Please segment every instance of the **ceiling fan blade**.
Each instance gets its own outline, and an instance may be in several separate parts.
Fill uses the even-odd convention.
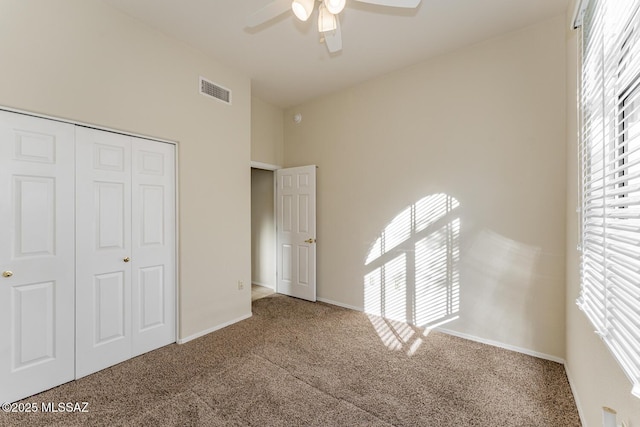
[[[252,28],[258,26],[275,18],[283,14],[291,9],[291,0],[275,0],[247,17],[246,24],[247,27]]]
[[[342,39],[341,32],[340,21],[338,16],[336,16],[336,28],[334,31],[324,32],[323,34],[327,48],[330,53],[334,53],[338,52],[342,50]]]
[[[408,8],[416,8],[420,4],[421,0],[355,0],[360,2],[365,3],[383,6],[393,7]]]

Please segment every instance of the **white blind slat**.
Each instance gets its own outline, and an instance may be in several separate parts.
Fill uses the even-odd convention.
[[[580,175],[581,225],[581,293],[579,304],[632,382],[634,393],[640,397],[640,11],[640,0],[591,0],[585,10],[582,20],[582,68],[580,102],[581,108]]]

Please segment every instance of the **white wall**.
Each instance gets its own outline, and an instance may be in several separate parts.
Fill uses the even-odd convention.
[[[453,331],[560,358],[565,355],[565,206],[566,202],[565,155],[565,17],[561,17],[416,65],[290,109],[285,114],[285,166],[318,164],[318,297],[361,308],[378,298],[373,291],[381,286],[377,268],[385,264],[387,312],[400,312],[416,300],[419,317],[435,322],[445,317],[443,304],[436,299],[449,289],[460,304],[451,314],[460,318],[444,325]],[[402,214],[390,228],[389,223],[408,207],[425,210],[418,200],[443,193],[461,204],[426,231],[417,232],[383,256],[374,256],[374,243],[386,228],[388,241],[395,230],[402,230]],[[428,243],[450,239],[450,254],[438,254]],[[296,126],[289,118],[298,111],[303,114],[302,124]],[[460,218],[460,237],[451,232],[455,218]],[[418,288],[413,299],[401,296],[406,288],[410,296]],[[399,258],[405,265],[394,264]],[[448,224],[449,230],[439,228]]]
[[[251,161],[279,166],[283,164],[284,127],[283,129],[283,110],[264,101],[256,97],[252,97],[251,102]]]
[[[199,52],[150,28],[96,0],[0,0],[0,15],[0,82],[0,105],[56,116],[126,131],[178,141],[179,167],[180,238],[179,289],[180,337],[187,337],[250,314],[249,286],[242,291],[237,290],[238,279],[250,284],[250,113],[251,103],[249,79],[218,63]],[[203,76],[233,90],[233,105],[229,106],[197,94],[198,76]]]
[[[252,283],[268,287],[275,290],[276,286],[275,279],[276,271],[276,237],[274,207],[274,172],[269,170],[251,169],[251,223],[252,231],[251,235],[252,245]]]
[[[604,344],[594,333],[594,328],[575,304],[580,288],[578,240],[578,217],[575,210],[578,205],[578,157],[577,74],[579,52],[578,47],[579,32],[567,30],[567,101],[569,114],[567,118],[567,180],[568,186],[567,209],[567,241],[566,312],[567,316],[566,351],[566,366],[585,427],[598,427],[602,425],[601,407],[606,406],[618,410],[618,422],[625,421],[632,427],[640,426],[640,401],[631,395],[631,384]],[[570,25],[568,18],[566,28]],[[572,12],[571,6],[567,11]]]

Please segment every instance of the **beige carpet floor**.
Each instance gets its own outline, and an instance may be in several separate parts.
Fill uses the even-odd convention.
[[[321,303],[312,303],[277,295],[253,301],[253,317],[183,345],[171,345],[24,400],[33,403],[88,402],[87,413],[40,413],[32,414],[0,413],[0,426],[393,426],[580,426],[579,419],[563,365],[434,332],[425,335],[421,329],[369,317],[364,314]]]

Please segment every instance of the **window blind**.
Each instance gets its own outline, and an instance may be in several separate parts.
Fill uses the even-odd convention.
[[[581,120],[580,162],[581,184],[581,243],[581,292],[577,304],[586,314],[633,384],[633,395],[640,396],[640,100],[640,0],[582,0],[588,3],[579,19],[582,23],[582,55],[580,100]]]

